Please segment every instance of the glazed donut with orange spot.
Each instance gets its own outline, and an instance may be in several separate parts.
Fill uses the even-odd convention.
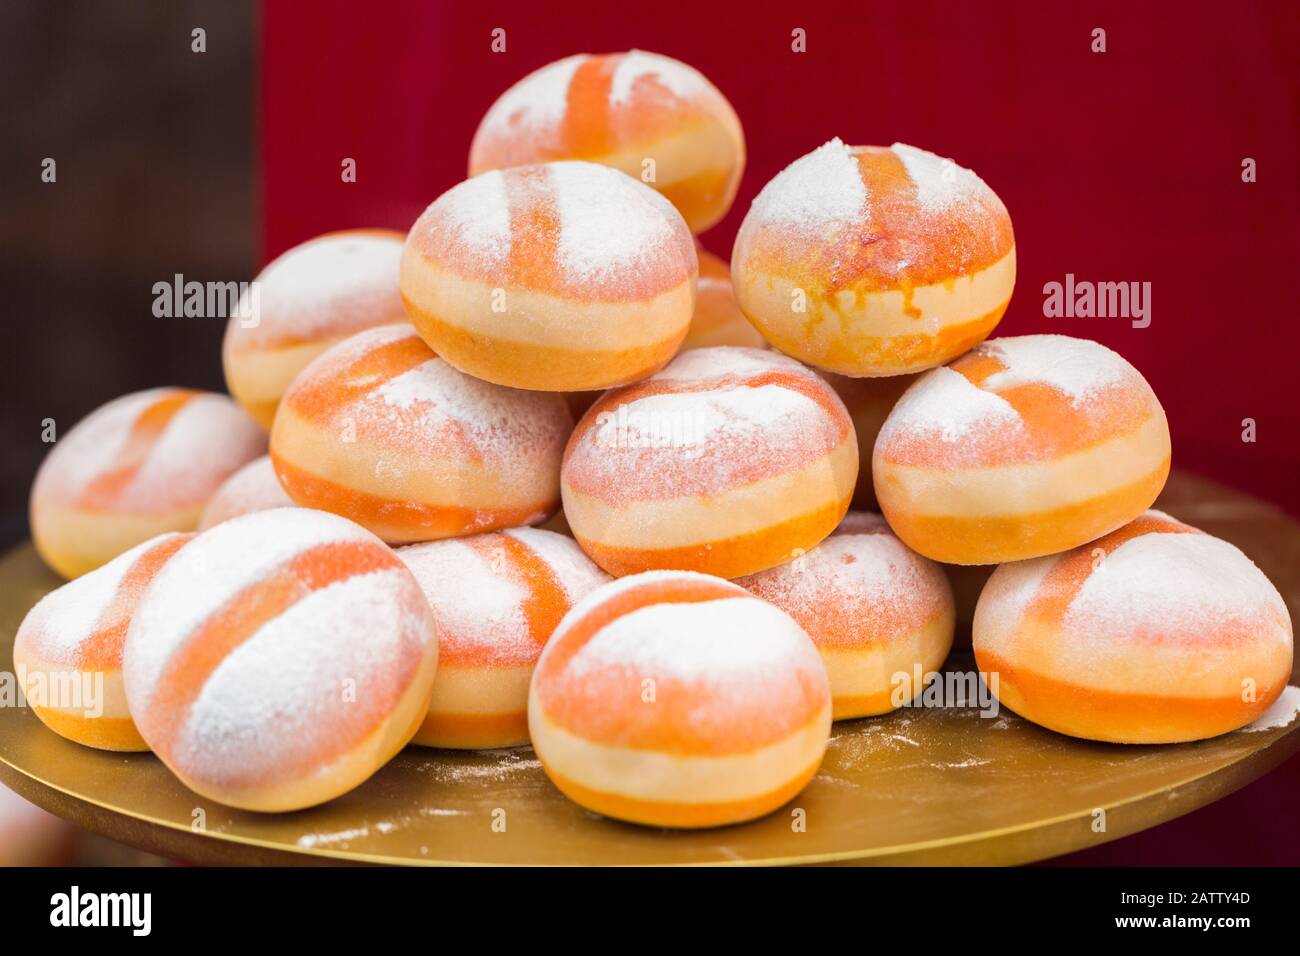
[[[818,770],[826,747],[831,720],[830,686],[815,645],[789,615],[731,583],[697,573],[661,571],[628,577],[599,588],[571,610],[544,649],[531,681],[528,715],[533,746],[548,776],[562,792],[584,807],[613,818],[653,826],[692,828],[735,823],[765,815],[798,794]]]
[[[558,466],[573,422],[562,396],[505,388],[465,375],[434,354],[408,324],[364,331],[325,352],[298,376],[285,394],[272,429],[271,456],[278,480],[293,502],[349,517],[391,543],[425,541],[542,522],[558,506]]]
[[[886,713],[906,703],[923,690],[925,677],[942,666],[953,643],[954,612],[951,588],[940,566],[908,549],[891,532],[879,514],[851,511],[832,535],[796,560],[734,582],[785,611],[807,632],[817,646],[829,675],[835,720]]]
[[[221,485],[205,507],[198,524],[198,529],[203,530],[240,515],[273,508],[293,506],[294,502],[289,497],[280,484],[268,455],[263,455],[238,470]]]
[[[409,570],[381,540],[345,518],[310,509],[282,508],[245,515],[219,524],[188,543],[160,570],[136,607],[127,633],[123,672],[129,712],[145,742],[186,786],[205,797],[248,810],[287,811],[320,804],[360,785],[409,741],[426,715],[437,663],[437,642],[427,601]]]
[[[859,450],[859,471],[852,504],[853,509],[874,510],[877,506],[871,468],[871,459],[876,438],[897,401],[915,379],[917,375],[907,375],[884,378],[854,378],[823,372],[823,376],[843,402],[853,422]]]
[[[666,369],[641,383],[605,394],[586,414],[573,433],[565,452],[561,483],[565,514],[576,539],[597,564],[616,576],[654,569],[695,570],[728,578],[751,574],[790,559],[799,550],[808,550],[833,530],[847,511],[859,464],[853,426],[842,403],[822,378],[787,357],[765,350],[718,347],[684,351]]]
[[[1000,702],[1029,720],[1059,732],[1088,739],[1124,743],[1174,743],[1212,737],[1246,725],[1260,716],[1285,690],[1293,663],[1293,629],[1286,603],[1262,572],[1235,546],[1152,509],[1113,533],[1065,553],[1002,565],[993,574],[978,603],[974,626],[974,647],[978,666]]]
[[[178,388],[156,388],[123,396],[97,409],[61,437],[39,467],[30,496],[30,522],[35,546],[47,565],[70,579],[104,564],[129,549],[167,531],[193,531],[208,500],[231,474],[266,450],[266,436],[257,425],[226,396]]]
[[[687,335],[680,348],[685,349],[728,345],[755,348],[765,348],[767,343],[741,311],[736,301],[729,268],[723,260],[697,246],[699,270],[695,308]]]
[[[358,331],[407,319],[398,289],[399,265],[405,236],[400,232],[381,229],[357,229],[327,233],[292,248],[268,264],[256,278],[256,297],[247,293],[229,320],[223,344],[223,363],[229,391],[262,426],[269,429],[281,396],[297,373],[324,350]]]
[[[745,146],[741,124],[727,99],[698,70],[668,57],[636,50],[608,55],[579,54],[547,65],[519,81],[494,103],[480,124],[471,145],[469,171],[471,176],[490,170],[556,160],[585,160],[615,168],[652,186],[674,204],[695,234],[704,231],[724,217],[734,199],[745,164]]]
[[[459,370],[496,384],[547,391],[588,391],[629,383],[653,373],[669,361],[685,336],[694,306],[697,259],[694,244],[684,221],[668,201],[641,183],[607,167],[581,162],[560,162],[485,173],[453,187],[427,208],[410,230],[401,264],[401,289],[411,320],[430,347]]]
[[[1095,342],[1056,335],[1035,335],[991,340],[949,365],[924,374],[904,393],[880,431],[873,452],[873,484],[885,518],[903,542],[927,557],[950,564],[989,564],[1020,560],[1063,551],[1108,533],[1136,517],[1153,502],[1164,485],[1170,466],[1170,437],[1164,410],[1144,378],[1124,358]]]
[[[789,166],[762,189],[740,227],[732,254],[732,275],[741,309],[774,347],[816,367],[854,377],[892,376],[923,370],[949,361],[984,339],[1000,321],[1011,297],[1017,267],[1011,220],[998,196],[975,174],[929,152],[898,143],[891,147],[848,147],[836,138]]]
[[[527,716],[528,685],[539,654],[558,623],[575,602],[611,579],[591,562],[571,538],[541,529],[519,528],[502,532],[408,546],[396,552],[419,581],[432,610],[439,641],[439,664],[428,715],[412,741],[417,744],[455,749],[486,749],[528,744]]]
[[[166,533],[133,548],[104,565],[45,595],[19,625],[12,650],[15,669],[33,712],[53,731],[72,741],[101,749],[117,751],[144,751],[149,749],[130,719],[122,677],[123,650],[127,629],[139,600],[160,569],[194,535],[186,533]]]

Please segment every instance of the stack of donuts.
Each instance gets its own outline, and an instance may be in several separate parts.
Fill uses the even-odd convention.
[[[34,710],[52,731],[92,748],[151,751],[198,794],[236,807],[276,812],[315,805],[358,786],[405,746],[478,749],[532,745],[554,785],[579,804],[614,819],[665,827],[708,827],[756,818],[791,800],[818,771],[833,721],[870,718],[907,704],[948,657],[959,621],[972,621],[974,654],[991,688],[1016,713],[1062,734],[1117,743],[1167,743],[1216,736],[1249,723],[1280,695],[1292,670],[1292,622],[1274,586],[1233,546],[1150,509],[1170,472],[1166,414],[1143,375],[1111,349],[1060,334],[991,338],[1013,294],[1017,253],[1008,209],[977,174],[912,145],[852,146],[834,138],[794,161],[759,192],[739,229],[729,267],[694,238],[729,211],[746,163],[742,127],[724,95],[695,68],[638,51],[564,58],[518,81],[487,111],[469,149],[469,178],[438,196],[404,235],[375,229],[328,233],[283,254],[261,273],[260,313],[231,317],[222,356],[232,397],[164,387],[110,401],[61,438],[38,472],[30,501],[33,539],[50,566],[72,580],[33,607],[17,634],[14,659],[34,691],[71,672],[88,691],[78,702],[31,694]]]

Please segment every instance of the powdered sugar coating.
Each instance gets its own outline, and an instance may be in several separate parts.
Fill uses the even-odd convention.
[[[609,103],[615,107],[633,103],[645,86],[638,82],[644,78],[652,77],[677,100],[689,101],[707,96],[713,92],[713,86],[701,73],[688,65],[668,57],[633,49],[619,57],[610,82]]]
[[[787,359],[761,350],[720,347],[686,351],[658,375],[644,382],[607,394],[590,410],[574,433],[565,456],[564,479],[572,488],[612,502],[714,494],[798,468],[834,450],[852,430],[847,411],[824,380]]]
[[[547,166],[550,186],[559,219],[558,261],[572,285],[614,284],[628,271],[645,270],[651,258],[669,254],[689,232],[673,205],[660,194],[613,168],[585,162],[556,162]]]
[[[1119,355],[1095,342],[1061,335],[1031,335],[988,340],[947,366],[926,372],[901,396],[877,437],[876,454],[896,463],[964,466],[997,465],[1062,455],[1137,428],[1162,415],[1158,401],[1141,375]],[[1017,390],[1029,385],[1050,388],[1056,398],[1018,395]]]
[[[745,597],[685,603],[651,604],[622,615],[597,631],[571,658],[568,669],[573,680],[584,680],[591,674],[613,669],[630,671],[640,679],[647,676],[711,685],[720,693],[762,697],[776,707],[781,701],[768,695],[778,694],[789,685],[789,675],[800,671],[815,674],[823,667],[813,644],[789,616],[765,601]]]
[[[1221,635],[1240,628],[1283,639],[1290,633],[1275,626],[1290,619],[1286,607],[1276,588],[1238,548],[1223,540],[1204,534],[1149,533],[1130,539],[1100,560],[1067,609],[1062,627],[1082,640],[1099,639],[1112,640],[1164,636],[1197,644],[1214,644],[1224,639]]]
[[[767,184],[755,199],[747,218],[753,217],[756,224],[814,230],[852,223],[865,216],[869,197],[856,160],[851,149],[836,137],[792,163]]]
[[[432,633],[409,575],[398,568],[353,576],[311,592],[259,628],[256,633],[229,653],[209,676],[194,701],[170,755],[175,764],[215,786],[246,785],[300,769],[305,759],[322,750],[347,747],[385,718],[422,655]],[[335,740],[322,739],[322,728],[329,728]]]
[[[39,470],[33,488],[33,503],[77,506],[77,501],[100,479],[114,471],[129,469],[125,481],[116,485],[108,497],[98,496],[93,506],[128,513],[150,513],[200,507],[232,472],[265,451],[266,434],[227,396],[172,388],[157,388],[124,396],[98,408],[59,439]],[[157,404],[184,399],[159,432],[136,435],[137,422]]]
[[[503,93],[488,110],[480,126],[477,136],[504,137],[513,133],[537,133],[553,129],[563,121],[568,106],[568,91],[574,74],[582,63],[591,57],[587,54],[576,54],[547,65],[526,76]]]
[[[945,446],[958,446],[977,430],[992,428],[1020,429],[1020,419],[1014,408],[996,393],[979,388],[964,376],[946,367],[940,367],[926,373],[904,392],[883,425],[877,439],[877,447],[890,448],[897,443],[908,441],[937,442]]]
[[[352,398],[333,407],[323,423],[334,429],[353,422],[358,438],[405,450],[412,461],[395,458],[385,466],[388,474],[400,475],[408,464],[416,464],[432,456],[457,456],[485,462],[511,462],[536,456],[558,454],[573,422],[561,396],[495,385],[463,373],[429,351],[428,359],[388,379],[376,378],[371,389],[348,376],[347,370],[384,347],[419,339],[413,329],[403,326],[391,326],[359,333],[323,355],[301,375],[294,389],[326,388],[348,381],[354,388]],[[294,405],[293,389],[286,398]]]
[[[1044,384],[1064,392],[1076,407],[1103,390],[1142,382],[1141,378],[1133,367],[1114,351],[1092,340],[1045,334],[998,338],[982,344],[977,351],[997,358],[1006,368],[989,376],[983,383],[984,388],[999,391],[1025,384]]]
[[[783,279],[813,298],[836,293],[900,290],[907,301],[915,288],[944,283],[985,270],[1012,253],[1015,244],[1009,214],[995,193],[971,172],[923,150],[896,143],[893,148],[847,145],[836,138],[791,164],[763,188],[740,227],[733,252],[733,266],[742,302],[749,284]]]
[[[929,213],[943,212],[958,204],[969,204],[991,191],[973,171],[957,165],[954,161],[925,150],[895,142],[890,148],[900,159],[917,190],[917,204]]]
[[[268,455],[263,455],[244,466],[229,477],[220,487],[209,501],[200,519],[199,529],[204,530],[223,521],[249,513],[281,507],[290,507],[294,504],[280,484]]]
[[[499,171],[491,171],[469,179],[453,187],[438,198],[418,220],[411,232],[430,235],[440,233],[439,242],[462,244],[467,255],[473,257],[483,270],[499,270],[505,267],[511,250],[511,218],[505,176]]]
[[[106,624],[105,615],[118,601],[129,573],[140,557],[157,546],[180,536],[176,533],[166,533],[134,547],[102,566],[65,584],[44,596],[28,613],[22,622],[15,637],[16,653],[22,646],[51,663],[73,665],[78,663],[78,652],[87,640]]]
[[[290,249],[268,264],[255,280],[258,287],[258,322],[246,326],[249,302],[241,302],[228,333],[236,350],[271,347],[345,335],[366,327],[403,319],[404,313],[398,289],[399,266],[404,237],[384,231],[352,230],[319,236]]]
[[[305,550],[329,542],[379,542],[376,537],[347,519],[313,509],[281,508],[247,514],[215,526],[177,553],[159,572],[137,608],[127,635],[124,670],[128,697],[134,710],[148,707],[165,664],[179,646],[195,632],[196,628],[239,592],[270,576],[275,569]]]
[[[580,161],[561,161],[485,173],[453,188],[430,205],[411,229],[407,248],[455,274],[505,287],[607,301],[649,299],[693,277],[699,271],[694,243],[685,221],[669,201],[643,183],[611,167]]]
[[[471,663],[511,666],[534,663],[548,634],[533,634],[524,603],[533,600],[571,604],[611,579],[591,562],[571,538],[541,529],[521,528],[499,533],[415,545],[397,550],[397,555],[415,575],[433,611],[443,662],[449,664]],[[537,594],[535,588],[548,586],[532,580],[501,541],[507,536],[525,545],[535,559],[545,563],[560,593]]]

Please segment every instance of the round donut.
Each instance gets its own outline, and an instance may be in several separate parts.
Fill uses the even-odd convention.
[[[402,233],[383,229],[357,229],[328,233],[291,248],[266,266],[256,279],[257,298],[247,293],[228,322],[223,345],[223,363],[229,391],[263,428],[270,428],[278,402],[291,381],[313,358],[336,343],[360,330],[407,320],[398,289],[399,266],[405,237]]]
[[[439,642],[439,664],[429,711],[413,740],[415,744],[456,749],[490,749],[528,744],[527,709],[529,681],[541,649],[572,604],[611,579],[591,562],[571,538],[541,529],[520,528],[501,532],[408,546],[396,552],[418,580],[432,609]]]
[[[728,263],[698,246],[699,272],[695,307],[687,335],[680,348],[685,349],[728,345],[753,348],[766,348],[767,343],[740,310],[736,301]]]
[[[790,165],[762,189],[740,227],[733,250],[732,273],[740,308],[773,346],[811,365],[853,377],[893,376],[944,364],[984,339],[999,322],[1011,297],[1015,276],[1015,248],[1010,216],[994,192],[975,174],[931,153],[901,144],[890,147],[850,147],[835,139]]]
[[[157,388],[126,395],[100,407],[59,438],[37,472],[30,497],[30,522],[34,544],[48,566],[70,579],[104,564],[129,549],[167,531],[193,531],[208,500],[231,474],[266,450],[266,434],[226,396],[180,388]]]
[[[787,614],[728,581],[689,572],[650,572],[609,583],[584,599],[565,617],[542,653],[531,682],[528,715],[533,747],[548,776],[563,793],[586,808],[613,818],[646,825],[689,828],[729,824],[760,817],[796,796],[815,774],[826,748],[831,720],[830,686],[813,642]]]
[[[550,391],[598,390],[638,380],[658,370],[674,355],[686,333],[694,305],[697,257],[688,228],[671,204],[643,184],[610,168],[582,162],[560,162],[486,173],[455,186],[427,208],[410,230],[401,266],[401,290],[411,319],[428,345],[461,371],[500,385]]]
[[[741,124],[727,99],[698,70],[668,57],[636,50],[608,55],[579,54],[547,65],[516,83],[493,104],[478,127],[470,150],[469,171],[471,176],[490,170],[555,160],[586,160],[615,168],[648,184],[672,202],[696,234],[720,221],[732,205],[745,164],[745,146]]]
[[[835,720],[883,714],[907,703],[923,689],[925,679],[942,665],[951,648],[954,634],[954,608],[951,587],[940,566],[908,549],[891,532],[879,514],[852,511],[830,537],[791,562],[734,582],[788,613],[812,639],[820,653],[830,679],[833,713]]]
[[[1123,358],[1096,342],[1056,335],[1036,335],[990,340],[948,366],[927,372],[909,388],[890,414],[873,447],[873,480],[882,512],[900,539],[923,555],[949,564],[994,564],[1061,552],[1106,534],[1143,513],[1162,489],[1170,467],[1170,438],[1165,413],[1144,377]]]
[[[831,388],[816,374],[788,358],[767,350],[718,347],[685,351],[663,371],[641,383],[603,395],[576,426],[565,453],[560,482],[565,514],[576,539],[598,565],[617,576],[653,569],[694,570],[729,578],[754,573],[787,561],[800,549],[807,551],[833,530],[847,511],[858,468],[857,443],[848,413]]]
[[[146,743],[190,790],[225,804],[249,810],[286,811],[320,804],[361,784],[408,742],[426,715],[437,663],[437,643],[429,608],[417,582],[397,556],[375,536],[344,518],[311,509],[283,508],[243,515],[216,526],[189,542],[159,571],[136,607],[127,634],[123,672],[130,715]]]
[[[1037,724],[1071,736],[1120,743],[1173,743],[1212,737],[1246,725],[1262,714],[1284,691],[1293,666],[1293,630],[1286,604],[1264,574],[1235,546],[1152,509],[1115,532],[1066,553],[1002,565],[993,574],[979,600],[974,621],[974,647],[978,666],[1001,703]]]
[[[831,373],[821,373],[843,402],[853,422],[859,450],[859,472],[852,502],[853,509],[871,511],[877,508],[871,465],[872,452],[876,438],[897,401],[915,379],[916,375],[895,376],[884,378],[851,378]]]
[[[13,648],[14,667],[32,710],[45,725],[63,737],[86,746],[115,751],[145,751],[149,749],[130,719],[122,677],[123,646],[130,621],[140,598],[157,573],[194,534],[169,532],[136,546],[106,564],[50,592],[37,603],[19,625]]]
[[[559,463],[573,422],[562,396],[503,388],[465,375],[434,354],[407,324],[365,331],[331,348],[305,369],[286,392],[272,429],[271,456],[278,480],[293,502],[349,517],[391,543],[424,541],[540,522],[557,508]]]
[[[244,466],[229,477],[218,489],[202,512],[198,525],[198,530],[204,530],[224,521],[248,513],[280,507],[288,507],[294,504],[280,484],[268,455],[263,455]]]

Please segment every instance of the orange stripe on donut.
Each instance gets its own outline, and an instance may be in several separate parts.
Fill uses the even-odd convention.
[[[316,508],[344,516],[364,526],[391,543],[431,540],[530,524],[555,509],[556,501],[541,500],[519,506],[488,509],[416,502],[382,497],[315,475],[287,461],[272,450],[271,457],[278,477],[287,494],[299,505]]]
[[[578,65],[571,78],[567,92],[567,103],[561,130],[561,136],[566,157],[571,158],[595,157],[613,151],[617,146],[611,121],[609,100],[614,70],[620,56],[601,56],[587,59]]]
[[[436,357],[432,350],[413,332],[408,335],[370,350],[342,369],[332,370],[328,374],[307,376],[290,388],[285,400],[292,409],[301,416],[318,422],[331,420],[337,413],[365,397],[389,381]]]
[[[201,393],[191,390],[174,390],[155,401],[141,412],[132,423],[126,440],[109,467],[88,484],[78,498],[77,506],[89,510],[107,510],[113,507],[118,496],[135,477],[148,458],[158,440],[177,413]]]
[[[355,576],[404,566],[389,549],[370,542],[347,541],[323,544],[301,552],[231,598],[182,642],[167,662],[157,682],[146,720],[157,750],[170,751],[204,685],[224,660],[264,626],[313,592]]]
[[[1184,533],[1203,534],[1198,529],[1167,518],[1148,515],[1142,515],[1126,525],[1098,540],[1062,555],[1040,582],[1038,590],[1027,606],[1026,612],[1040,619],[1059,622],[1090,575],[1096,570],[1095,562],[1108,556],[1126,542],[1143,535],[1154,533]],[[1104,552],[1100,557],[1094,553],[1098,550]]]
[[[545,288],[552,284],[557,270],[558,245],[562,227],[547,168],[542,167],[527,167],[513,171],[504,178],[509,216],[510,244],[507,272],[510,281],[534,288]]]
[[[821,763],[820,755],[812,764],[766,793],[736,801],[691,803],[648,800],[591,788],[579,783],[542,761],[545,772],[558,789],[580,805],[612,818],[650,826],[669,826],[679,828],[711,827],[741,822],[763,816],[790,800],[800,792],[814,776]]]
[[[572,657],[603,628],[615,620],[644,607],[660,604],[695,603],[730,598],[746,598],[752,596],[738,586],[719,581],[678,578],[656,581],[648,581],[613,596],[589,609],[560,636],[554,648],[544,660],[542,676],[550,676],[562,672]]]
[[[493,567],[502,548],[510,565],[510,576],[519,579],[526,593],[521,605],[530,638],[539,648],[545,644],[570,606],[566,593],[553,568],[539,555],[523,542],[508,534],[467,539],[466,543]],[[489,647],[475,650],[491,651]]]
[[[195,535],[186,533],[174,536],[143,553],[130,567],[119,585],[110,604],[101,614],[92,633],[77,649],[74,660],[76,666],[86,669],[117,669],[121,667],[123,645],[131,617],[143,591],[164,564],[186,543]]]

